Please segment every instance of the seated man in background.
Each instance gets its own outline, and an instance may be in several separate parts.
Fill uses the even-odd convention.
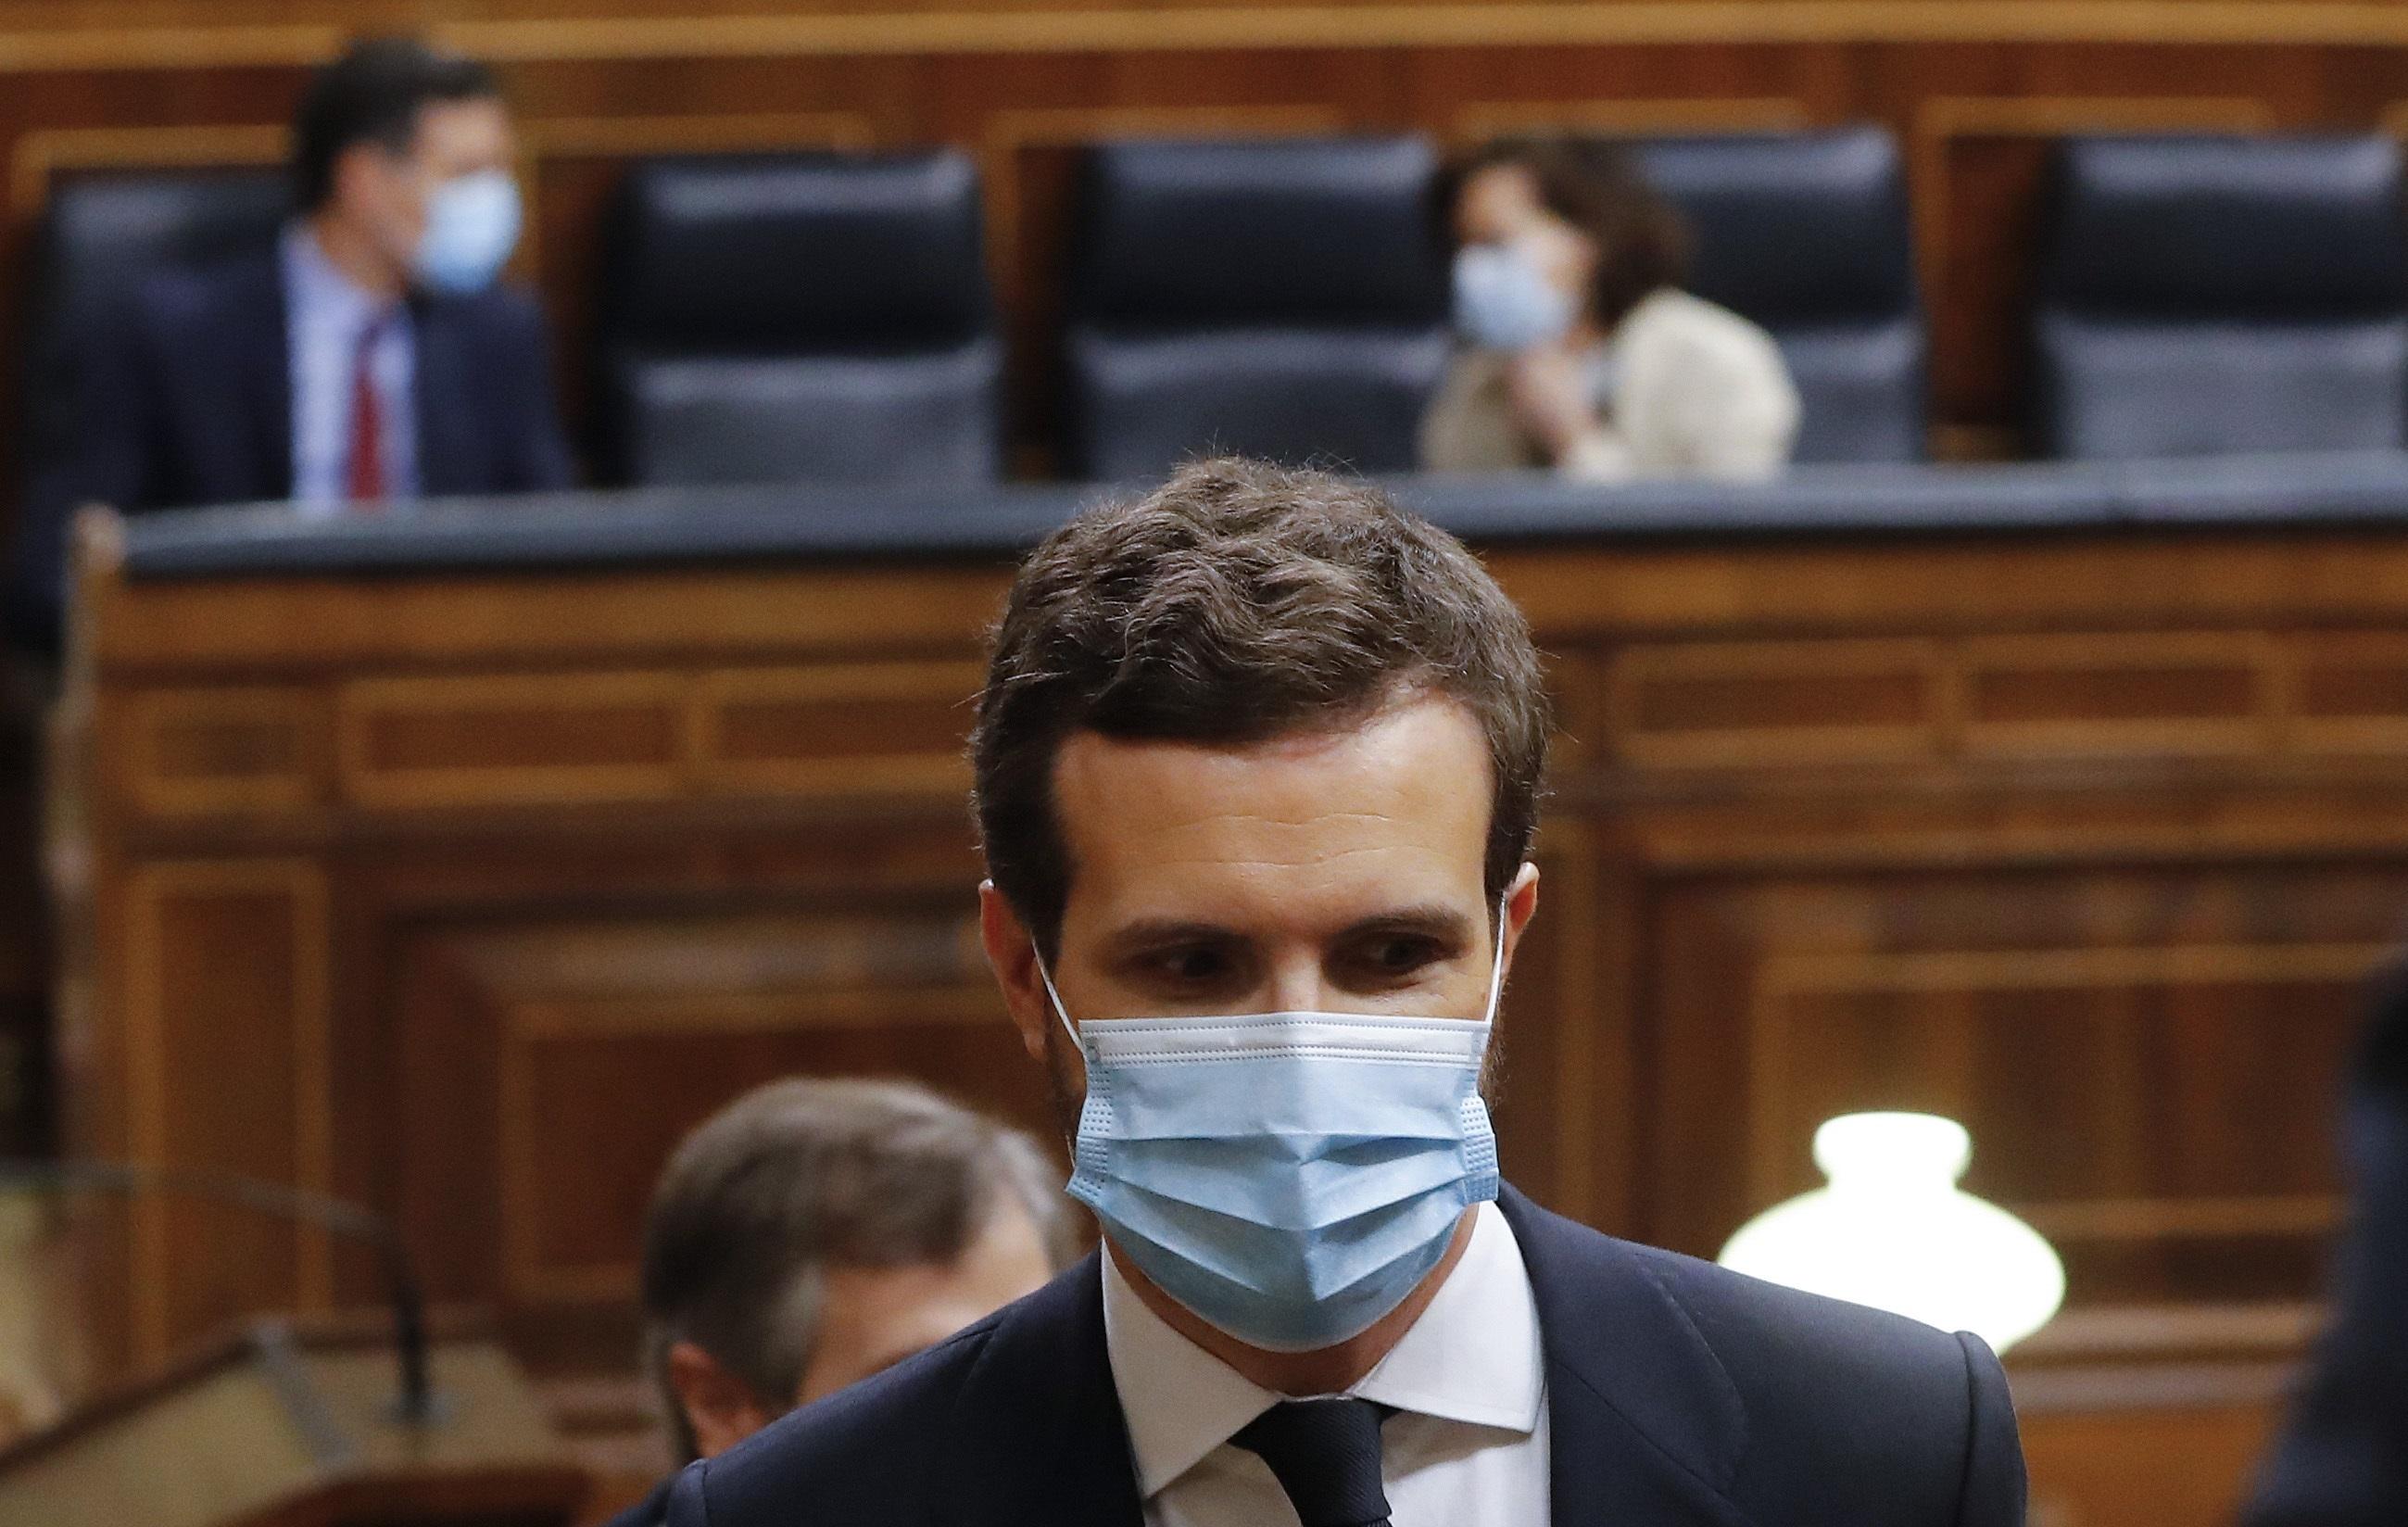
[[[1056,1170],[1031,1139],[909,1083],[795,1080],[762,1088],[729,1105],[685,1139],[665,1171],[647,1220],[642,1279],[646,1356],[680,1463],[717,1456],[790,1409],[886,1368],[1039,1287],[1076,1256],[1078,1235]],[[619,1520],[628,1527],[664,1520],[667,1485]]]
[[[55,623],[64,526],[78,506],[97,501],[128,511],[290,498],[327,514],[417,496],[511,493],[567,487],[571,459],[555,417],[544,320],[527,295],[496,283],[522,225],[510,120],[494,76],[481,65],[403,38],[361,42],[314,78],[298,108],[291,149],[296,215],[278,243],[212,267],[162,272],[138,288],[112,333],[81,337],[76,449],[29,486],[21,581],[29,616]]]
[[[1505,141],[1477,151],[1443,177],[1436,201],[1455,242],[1455,322],[1463,343],[1422,424],[1421,465],[1438,472],[1546,468],[1577,480],[1606,482],[1681,476],[1746,479],[1771,476],[1786,464],[1798,429],[1800,404],[1775,341],[1748,320],[1681,290],[1687,236],[1677,215],[1645,182],[1627,156],[1604,145],[1558,140]]]

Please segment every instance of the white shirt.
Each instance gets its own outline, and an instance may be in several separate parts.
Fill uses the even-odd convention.
[[[1584,481],[1611,482],[1677,476],[1749,480],[1774,477],[1787,462],[1800,423],[1800,402],[1777,344],[1765,331],[1738,315],[1678,289],[1664,288],[1641,300],[1618,324],[1593,367],[1606,385],[1609,409],[1599,427],[1575,443],[1557,468],[1562,475]]]
[[[379,398],[384,498],[390,500],[414,497],[418,487],[414,399],[415,339],[406,305],[382,302],[352,284],[327,258],[305,224],[288,227],[281,245],[292,402],[294,498],[308,513],[340,513],[348,498],[354,368],[360,341],[379,318],[388,319],[370,353],[370,376]]]
[[[1383,1429],[1383,1475],[1395,1527],[1541,1527],[1550,1518],[1550,1454],[1543,1362],[1535,1302],[1517,1244],[1496,1204],[1482,1203],[1465,1254],[1418,1320],[1370,1373],[1345,1392],[1396,1408]],[[1110,1360],[1129,1433],[1147,1527],[1293,1527],[1297,1519],[1266,1464],[1226,1439],[1283,1398],[1250,1381],[1180,1334],[1142,1304],[1106,1248],[1103,1274],[1104,1314]]]

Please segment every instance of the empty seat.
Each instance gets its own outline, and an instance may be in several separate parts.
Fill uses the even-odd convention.
[[[601,319],[599,454],[622,480],[646,485],[804,481],[977,484],[1001,476],[1001,350],[985,274],[977,172],[960,153],[938,151],[862,157],[828,154],[656,159],[631,168],[612,219]]]
[[[1084,161],[1066,332],[1067,466],[1073,474],[1115,481],[1152,478],[1182,456],[1219,449],[1293,463],[1331,462],[1368,471],[1412,468],[1419,418],[1447,363],[1446,281],[1440,251],[1426,220],[1434,155],[1418,138],[1119,143],[1093,149]]]
[[[2101,138],[2060,144],[2056,164],[2054,207],[2035,320],[2037,426],[2045,453],[2070,458],[2124,458],[2263,451],[2400,448],[2408,425],[2408,268],[2403,268],[2401,152],[2387,138]]]
[[[1778,340],[1799,394],[1802,416],[1794,458],[1801,462],[1910,461],[1925,454],[1927,330],[1915,286],[1909,220],[1898,150],[1885,130],[1865,127],[1821,133],[1660,139],[1630,145],[1647,180],[1684,213],[1695,240],[1688,290],[1758,323]]]
[[[143,279],[163,267],[202,265],[272,244],[291,209],[290,181],[281,170],[112,176],[71,180],[55,187],[38,228],[29,266],[28,327],[23,358],[24,434],[22,460],[31,482],[73,447],[78,369]]]

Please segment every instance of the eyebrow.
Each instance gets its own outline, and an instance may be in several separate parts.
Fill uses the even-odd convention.
[[[1411,933],[1467,946],[1471,941],[1470,919],[1456,908],[1436,902],[1387,909],[1360,919],[1338,931],[1337,942],[1374,933]],[[1099,952],[1104,958],[1121,958],[1149,948],[1184,944],[1241,940],[1244,936],[1226,926],[1191,919],[1148,918],[1127,924],[1106,936]]]

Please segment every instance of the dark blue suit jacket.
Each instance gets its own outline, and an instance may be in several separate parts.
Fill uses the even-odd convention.
[[[2249,1527],[2398,1527],[2408,1522],[2408,968],[2391,972],[2381,993],[2345,1119],[2345,1144],[2354,1176],[2354,1222],[2339,1260],[2333,1318],[2285,1433],[2264,1465]]]
[[[76,384],[79,433],[74,447],[53,461],[35,464],[27,487],[18,561],[16,625],[36,639],[57,622],[65,526],[79,506],[99,501],[126,511],[284,499],[293,490],[292,400],[284,291],[279,256],[272,248],[211,267],[161,272],[141,285],[111,331],[79,342]],[[571,485],[571,460],[555,415],[545,326],[538,308],[522,292],[498,286],[473,296],[414,298],[416,426],[421,488],[427,497],[552,491]]]
[[[2018,1527],[2024,1519],[2024,1464],[2002,1372],[1985,1347],[1890,1316],[1770,1287],[1689,1259],[1617,1241],[1541,1210],[1509,1188],[1501,1203],[1528,1269],[1541,1319],[1551,1412],[1553,1527]],[[680,1477],[667,1511],[672,1527],[1141,1527],[1141,1508],[1105,1341],[1098,1260],[1092,1257],[1041,1290],[904,1365],[794,1413],[720,1458],[692,1465]]]

